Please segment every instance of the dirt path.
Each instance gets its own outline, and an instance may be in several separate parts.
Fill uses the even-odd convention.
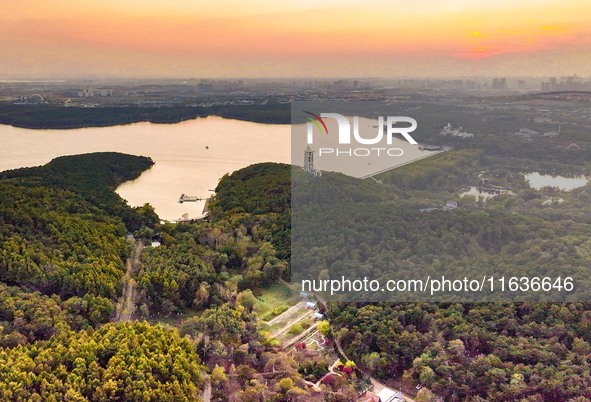
[[[134,244],[133,245],[132,252],[126,263],[126,271],[124,277],[124,287],[122,296],[117,304],[116,313],[114,321],[117,322],[125,322],[130,321],[135,310],[135,306],[134,302],[135,298],[135,281],[133,278],[133,273],[139,265],[141,253],[144,247],[143,241],[133,240]]]
[[[204,381],[205,381],[203,393],[203,402],[209,402],[211,401],[212,389],[211,380],[209,375],[205,375]]]

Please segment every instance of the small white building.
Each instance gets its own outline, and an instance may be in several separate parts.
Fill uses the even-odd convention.
[[[446,208],[449,209],[454,209],[458,208],[458,206],[457,202],[450,200],[449,199],[446,203]]]
[[[537,136],[541,134],[537,131],[527,128],[521,128],[520,130],[514,133],[517,136],[521,136],[526,138],[530,138],[533,136]]]
[[[463,138],[471,138],[475,136],[473,135],[475,134],[464,131],[463,130],[461,126],[458,128],[453,128],[450,122],[440,131],[440,135],[445,136],[449,135],[451,136]]]
[[[379,392],[377,394],[378,397],[380,402],[393,402],[397,400],[399,400],[400,392],[393,390],[389,388],[385,387]]]
[[[324,318],[324,314],[317,312],[316,311],[313,315],[314,320],[318,321],[319,320],[323,320]]]

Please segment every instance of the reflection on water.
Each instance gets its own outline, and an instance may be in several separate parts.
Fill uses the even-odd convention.
[[[133,182],[124,183],[117,191],[130,205],[138,206],[148,202],[153,205],[162,219],[175,220],[186,214],[190,217],[200,217],[204,202],[177,203],[179,196],[183,193],[204,198],[209,196],[223,175],[254,163],[269,161],[290,163],[290,125],[261,124],[215,117],[210,117],[173,124],[160,124],[142,123],[120,126],[66,130],[32,130],[0,125],[0,141],[2,148],[0,163],[0,171],[22,167],[43,165],[58,156],[103,151],[114,151],[150,157],[157,163]]]
[[[523,174],[526,180],[532,188],[539,190],[545,187],[555,187],[563,191],[569,191],[584,186],[588,183],[589,179],[584,176],[579,176],[571,177],[544,175],[537,172]]]

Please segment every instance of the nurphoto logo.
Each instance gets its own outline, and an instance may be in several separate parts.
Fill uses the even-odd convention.
[[[359,116],[352,116],[352,125],[349,118],[341,114],[335,113],[324,113],[316,114],[308,111],[304,111],[307,115],[307,145],[313,144],[315,127],[319,133],[329,135],[329,130],[324,119],[330,118],[336,121],[338,128],[338,145],[350,145],[353,137],[355,142],[361,145],[375,145],[381,143],[385,136],[387,145],[393,145],[393,134],[399,134],[412,145],[418,145],[414,138],[409,134],[417,128],[417,124],[416,120],[410,117],[402,116],[379,116],[376,128],[378,133],[361,135],[359,127]],[[402,156],[405,152],[400,148],[372,147],[343,148],[335,147],[321,147],[318,151],[319,156],[331,154],[334,156],[366,156],[375,155]],[[399,123],[409,123],[410,125],[402,126],[398,126]]]

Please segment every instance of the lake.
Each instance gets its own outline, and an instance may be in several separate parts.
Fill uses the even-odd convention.
[[[104,151],[113,151],[136,155],[150,156],[156,164],[134,181],[124,183],[116,191],[133,206],[139,206],[147,202],[153,205],[160,217],[166,220],[177,220],[185,214],[192,218],[201,216],[204,202],[187,202],[180,205],[177,201],[182,193],[205,198],[211,195],[221,177],[225,174],[258,162],[290,162],[290,125],[261,124],[215,117],[206,117],[174,124],[154,124],[145,122],[119,126],[62,130],[33,130],[0,125],[0,142],[2,146],[2,156],[0,160],[0,171],[17,168],[42,165],[59,156]]]
[[[545,187],[555,187],[563,191],[569,191],[584,186],[588,183],[589,179],[584,176],[566,177],[558,175],[554,176],[541,174],[537,172],[523,174],[526,180],[532,188],[539,190]]]
[[[290,163],[293,155],[293,164],[303,165],[303,151],[305,144],[294,141],[294,151],[292,156],[291,125],[262,124],[216,117],[207,117],[171,124],[154,124],[146,122],[118,126],[60,130],[33,130],[0,125],[0,142],[2,146],[2,156],[0,160],[0,171],[42,165],[59,156],[105,151],[112,151],[151,157],[156,164],[133,181],[122,184],[116,191],[133,206],[139,206],[150,202],[162,220],[176,221],[184,216],[195,218],[202,216],[204,201],[177,203],[181,194],[203,198],[209,197],[223,175],[255,163],[266,162]],[[427,156],[429,152],[420,151],[402,140],[396,140],[396,145],[405,148],[405,156],[382,161],[383,166],[378,163],[371,165],[364,158],[357,158],[348,165],[352,172],[343,172],[357,177]],[[328,167],[318,163],[321,169]]]

